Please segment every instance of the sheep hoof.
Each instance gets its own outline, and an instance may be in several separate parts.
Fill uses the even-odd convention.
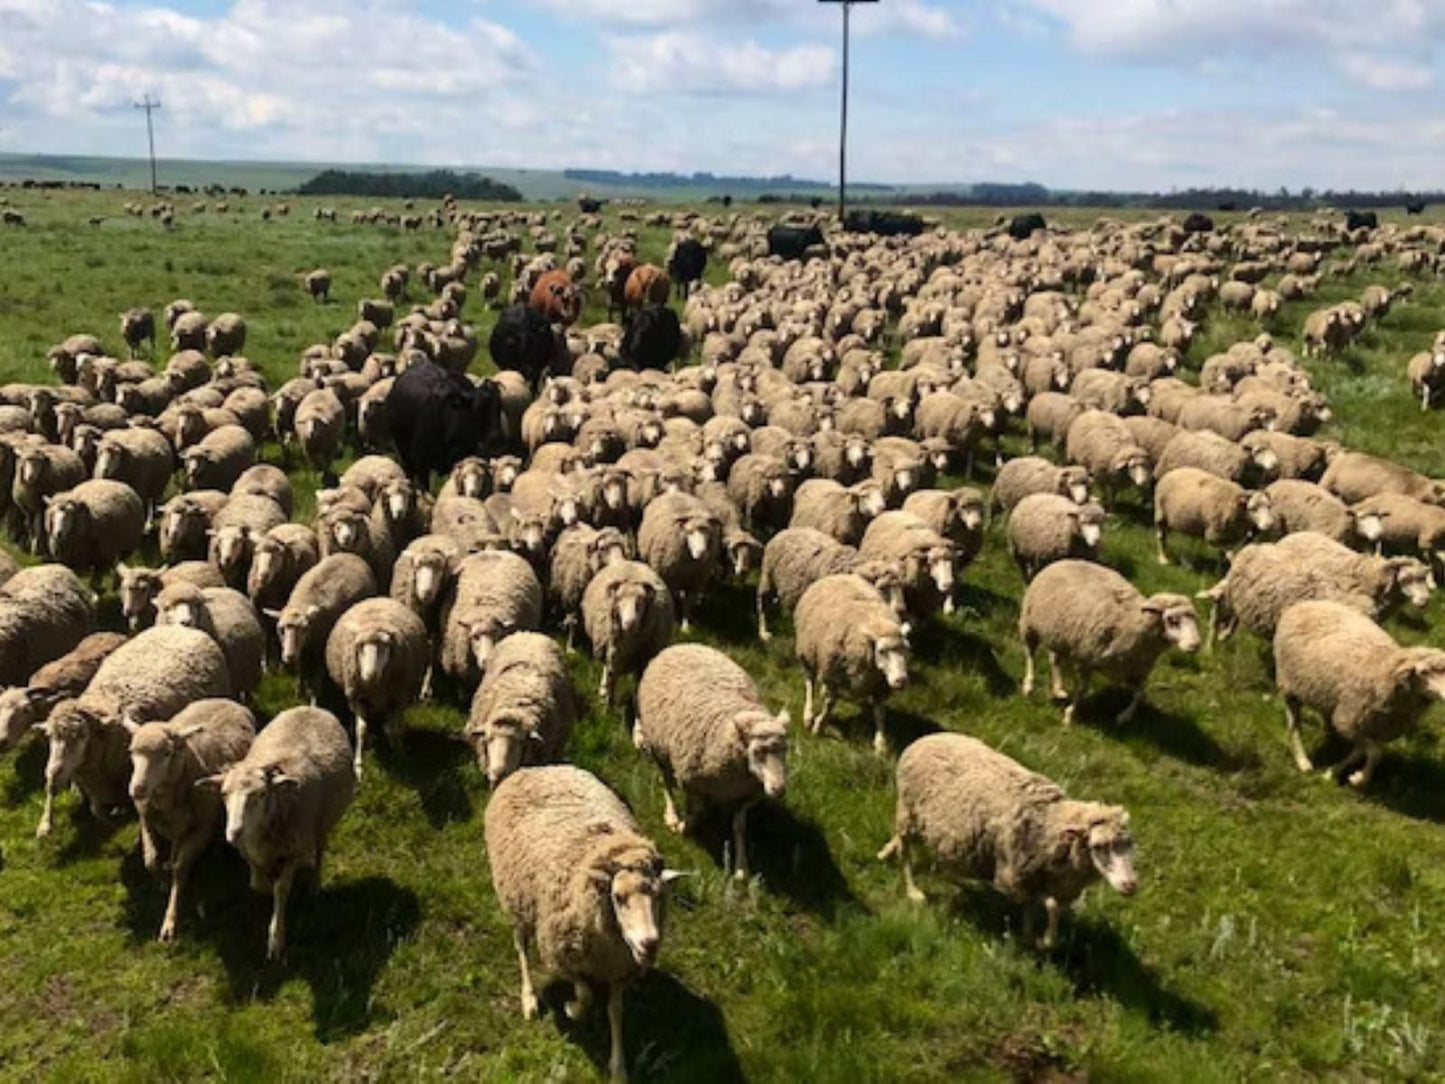
[[[665,825],[669,831],[681,836],[686,834],[688,826],[686,820],[675,815],[665,817]]]
[[[907,888],[906,893],[907,899],[911,902],[917,904],[923,904],[927,902],[927,898],[924,892],[915,886]]]
[[[873,741],[873,749],[875,753],[880,756],[886,756],[888,752],[888,742],[885,734],[881,730],[876,732]]]
[[[539,1014],[539,1005],[537,997],[529,991],[523,995],[521,999],[523,1017],[528,1020],[536,1020]]]
[[[1031,696],[1034,691],[1035,686],[1033,680],[1026,680],[1021,684],[1020,691],[1022,696],[1027,697]]]
[[[1358,790],[1363,788],[1369,781],[1368,776],[1363,769],[1351,774],[1348,778],[1348,783],[1351,788]]]
[[[36,831],[36,840],[45,839],[51,834],[52,826],[50,822],[46,821],[39,824]]]
[[[160,943],[172,943],[175,939],[176,931],[175,922],[168,917],[163,923],[159,932],[157,941]]]

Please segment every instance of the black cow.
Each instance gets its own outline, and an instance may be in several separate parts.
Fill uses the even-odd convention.
[[[677,242],[668,265],[668,271],[673,283],[675,296],[686,298],[691,292],[693,285],[701,282],[708,262],[708,252],[703,244],[693,238],[687,238]]]
[[[428,487],[432,473],[447,474],[463,458],[496,450],[502,439],[502,409],[500,389],[494,381],[473,384],[464,374],[454,373],[430,361],[416,361],[397,377],[386,403],[396,448],[407,474],[421,486]]]
[[[646,305],[627,322],[621,347],[622,361],[633,370],[648,369],[667,370],[681,353],[682,333],[677,313],[666,305]]]
[[[496,368],[514,370],[526,376],[535,392],[544,376],[553,373],[560,355],[566,356],[565,343],[561,343],[544,315],[524,303],[505,309],[500,315],[489,341],[489,351]]]
[[[1030,237],[1034,232],[1045,230],[1047,226],[1044,217],[1038,211],[1025,214],[1020,214],[1013,217],[1008,227],[1009,236],[1016,240],[1024,240]]]
[[[1423,215],[1428,205],[1422,201],[1415,201],[1406,204],[1406,208],[1407,214],[1412,216]]]
[[[918,236],[925,230],[922,218],[915,214],[881,210],[855,210],[846,215],[845,228],[851,232],[876,234],[882,236]]]
[[[826,245],[826,241],[818,226],[801,227],[776,225],[769,229],[767,236],[769,256],[779,256],[786,260],[798,260],[803,258],[805,252],[808,248]]]
[[[1350,210],[1346,212],[1346,230],[1353,233],[1358,230],[1367,229],[1372,230],[1378,228],[1378,216],[1374,211],[1361,212]]]
[[[585,214],[596,214],[600,212],[602,208],[602,204],[600,200],[582,195],[578,200],[580,211]]]
[[[1209,216],[1200,212],[1193,212],[1185,218],[1182,228],[1187,234],[1196,234],[1213,232],[1215,228],[1215,223]]]

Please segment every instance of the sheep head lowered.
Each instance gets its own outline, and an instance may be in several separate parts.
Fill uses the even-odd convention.
[[[640,625],[655,601],[656,589],[653,584],[633,581],[616,581],[608,585],[609,604],[611,623],[615,632],[629,634]]]
[[[282,664],[286,666],[293,666],[298,662],[310,628],[321,615],[319,606],[312,604],[303,609],[289,607],[283,611],[266,611],[266,615],[275,620]]]
[[[138,631],[151,614],[152,604],[163,588],[161,573],[157,570],[142,568],[131,568],[122,563],[117,566],[122,613],[132,633]]]
[[[158,623],[196,628],[201,627],[205,610],[205,596],[201,588],[183,584],[176,584],[166,594],[165,609],[157,614]]]
[[[1059,492],[1063,495],[1068,496],[1075,504],[1084,505],[1089,502],[1090,495],[1089,491],[1090,477],[1086,469],[1076,466],[1064,467],[1060,472],[1060,481]],[[979,518],[971,523],[965,518],[965,526],[974,529],[981,523],[981,513]]]
[[[1445,700],[1445,651],[1426,647],[1405,649],[1400,660],[1396,665],[1391,676],[1396,692],[1418,700],[1440,699]]]
[[[761,712],[740,713],[733,719],[738,735],[745,748],[749,773],[757,780],[768,798],[778,798],[786,789],[789,713],[785,709],[773,717]]]
[[[35,726],[48,737],[49,751],[45,771],[47,795],[51,795],[69,785],[84,759],[88,745],[106,722],[99,714],[82,706],[75,701],[66,701],[56,706],[48,720]],[[48,801],[37,835],[44,836],[51,830],[51,809]]]
[[[1137,891],[1138,881],[1134,863],[1134,846],[1129,815],[1122,807],[1066,800],[1053,807],[1054,822],[1069,845],[1066,862],[1085,885],[1098,875],[1123,896],[1131,896]]]
[[[68,496],[63,495],[46,499],[46,507],[44,516],[45,532],[53,551],[62,549],[82,526],[82,522],[89,519],[89,510],[83,503]]]
[[[685,874],[663,868],[662,859],[650,844],[639,840],[633,844],[619,848],[614,845],[604,854],[584,868],[583,873],[596,887],[607,893],[612,921],[637,966],[647,970],[655,963],[660,945],[664,911],[665,889],[671,883]]]
[[[128,716],[122,718],[122,724],[130,735],[130,751],[132,770],[128,793],[139,809],[143,805],[170,780],[180,775],[184,766],[184,754],[187,739],[204,728],[199,725],[176,727],[164,722],[139,723]]]
[[[1161,636],[1168,643],[1187,653],[1194,653],[1200,648],[1200,635],[1196,615],[1191,601],[1186,596],[1170,594],[1157,594],[1145,600],[1141,608],[1144,614],[1158,623]]]
[[[884,678],[889,688],[896,691],[906,688],[909,682],[908,668],[909,648],[900,628],[890,621],[891,628],[883,631],[867,629],[862,630],[869,639],[872,664]]]
[[[36,722],[44,706],[45,694],[39,690],[16,687],[7,689],[0,693],[0,755],[14,748]]]
[[[489,787],[495,789],[502,781],[520,768],[525,756],[527,743],[545,741],[530,721],[518,715],[503,714],[468,728],[467,735],[475,750],[479,768],[486,774]]]

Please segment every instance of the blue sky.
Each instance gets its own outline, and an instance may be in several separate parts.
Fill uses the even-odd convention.
[[[0,150],[134,155],[144,144],[130,101],[149,91],[164,98],[157,136],[163,155],[559,168],[573,166],[830,177],[835,169],[839,46],[838,6],[797,0],[0,0]],[[1035,179],[1051,186],[1165,189],[1190,185],[1420,187],[1445,186],[1445,0],[883,0],[854,9],[852,173],[860,179],[901,182]]]

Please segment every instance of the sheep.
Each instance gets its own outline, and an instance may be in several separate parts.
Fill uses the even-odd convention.
[[[213,357],[237,355],[243,351],[246,338],[246,324],[242,317],[234,313],[223,313],[210,322],[206,329],[206,347]]]
[[[334,391],[327,387],[308,393],[296,407],[294,427],[307,462],[322,475],[329,473],[332,463],[340,451],[346,429],[346,410]]]
[[[697,596],[717,572],[722,546],[722,525],[706,504],[689,494],[669,493],[655,498],[646,506],[638,533],[637,544],[639,558],[655,570],[673,592],[682,631],[687,632],[691,628],[690,618]]]
[[[294,506],[293,492],[290,480],[285,473],[278,468],[264,463],[258,463],[242,473],[230,490],[231,497],[246,496],[263,496],[272,499],[287,517],[291,516]]]
[[[363,512],[349,505],[333,506],[323,511],[316,525],[320,554],[323,558],[339,552],[353,553],[364,558],[371,567],[380,589],[385,594],[388,590],[398,548],[388,524],[387,508],[379,503]]]
[[[45,776],[45,801],[36,838],[44,838],[52,832],[55,796],[73,780],[96,815],[127,800],[129,735],[121,722],[126,714],[142,719],[169,718],[194,701],[231,695],[231,686],[224,655],[213,639],[200,631],[177,626],[159,626],[142,632],[107,656],[80,697],[57,704],[42,727],[50,745]]]
[[[199,442],[185,449],[181,454],[187,489],[229,492],[241,475],[254,464],[256,456],[256,443],[248,431],[240,425],[224,425],[211,431]]]
[[[45,511],[45,532],[49,550],[55,559],[79,571],[90,570],[95,580],[139,546],[144,537],[146,518],[143,503],[134,490],[124,483],[102,479],[85,482],[52,498]]]
[[[848,486],[870,477],[872,465],[871,446],[866,438],[857,434],[847,434],[831,429],[818,432],[812,438],[813,462],[813,472],[816,478],[829,479]]]
[[[1360,554],[1323,535],[1310,532],[1292,533],[1276,543],[1246,546],[1235,557],[1225,578],[1196,597],[1213,602],[1209,641],[1228,638],[1239,623],[1262,638],[1271,640],[1283,611],[1297,602],[1320,600],[1342,601],[1373,617],[1381,617],[1403,601],[1422,609],[1429,603],[1431,590],[1429,570],[1417,560],[1403,557],[1386,559]]]
[[[1331,459],[1319,483],[1348,504],[1353,505],[1379,494],[1398,493],[1429,504],[1445,504],[1445,486],[1411,469],[1386,459],[1358,452],[1342,452]]]
[[[10,496],[17,513],[24,517],[32,553],[38,553],[45,539],[44,521],[49,500],[59,493],[72,490],[87,479],[86,464],[77,453],[63,446],[37,443],[17,447],[12,487]]]
[[[216,641],[224,653],[231,682],[231,694],[239,700],[246,701],[261,679],[266,650],[267,639],[255,607],[243,593],[227,587],[199,587],[192,583],[174,582],[167,585],[155,601],[158,624],[190,627],[204,632]]]
[[[335,623],[354,604],[378,594],[375,578],[366,562],[353,554],[337,554],[321,560],[298,580],[284,607],[278,611],[265,611],[265,615],[275,621],[282,665],[297,668],[304,684],[310,684],[318,662],[324,665],[324,649]]]
[[[1061,392],[1041,392],[1031,399],[1026,410],[1025,418],[1032,448],[1037,449],[1042,437],[1057,446],[1062,447],[1073,424],[1086,410],[1083,404],[1071,396]]]
[[[466,556],[458,565],[454,592],[445,604],[442,616],[443,635],[440,650],[440,661],[442,672],[458,682],[474,682],[486,671],[490,654],[497,642],[514,632],[537,630],[541,624],[543,601],[542,587],[531,565],[522,557],[503,551],[487,551]]]
[[[914,514],[899,510],[884,513],[871,522],[859,546],[859,556],[864,561],[896,562],[902,569],[905,596],[910,612],[921,615],[942,607],[945,613],[953,613],[956,558],[955,547]]]
[[[828,575],[807,588],[794,613],[795,651],[805,677],[804,727],[816,734],[828,723],[835,695],[846,695],[871,703],[874,727],[874,750],[886,752],[887,740],[884,730],[884,698],[908,685],[909,648],[899,621],[878,590],[856,574]],[[814,714],[815,689],[821,702]]]
[[[1069,390],[1071,395],[1087,408],[1099,409],[1115,414],[1142,413],[1147,407],[1150,396],[1148,383],[1143,379],[1103,369],[1086,369],[1074,377]]]
[[[727,476],[727,493],[741,511],[744,526],[752,532],[762,525],[780,527],[788,522],[791,511],[794,489],[794,481],[786,463],[774,457],[749,453],[742,456],[734,463]]]
[[[202,313],[193,309],[178,313],[170,324],[171,345],[173,351],[190,350],[205,350],[208,321]],[[171,314],[167,314],[168,321]]]
[[[91,630],[95,621],[95,597],[81,583],[73,571],[63,565],[50,564],[21,569],[0,586],[0,686],[23,685],[37,670],[69,653]]]
[[[104,660],[128,639],[124,634],[101,632],[88,635],[69,651],[31,674],[27,683],[0,691],[0,754],[13,749],[35,725],[44,722],[56,704],[62,700],[75,698],[81,695]]]
[[[1183,467],[1194,468],[1239,485],[1251,487],[1263,485],[1272,480],[1279,467],[1279,458],[1269,446],[1255,445],[1252,449],[1207,430],[1180,430],[1166,445],[1156,461],[1154,471],[1156,479],[1161,479],[1171,471]]]
[[[769,713],[752,679],[738,664],[714,648],[696,644],[680,644],[661,652],[647,667],[638,686],[633,744],[657,763],[663,779],[666,827],[675,833],[686,834],[690,823],[678,814],[674,791],[681,789],[691,815],[699,814],[705,805],[731,809],[732,854],[735,876],[745,880],[749,875],[745,830],[748,811],[760,800],[781,798],[786,786],[788,712]]]
[[[300,524],[286,523],[272,528],[254,542],[250,566],[245,580],[245,593],[259,611],[283,607],[299,579],[320,561],[318,540],[313,530]]]
[[[1171,646],[1192,654],[1200,648],[1200,636],[1191,600],[1171,593],[1144,597],[1117,571],[1091,562],[1064,560],[1046,567],[1030,584],[1025,593],[1019,619],[1019,630],[1025,656],[1025,670],[1020,692],[1027,698],[1035,686],[1034,656],[1041,646],[1049,653],[1052,695],[1064,704],[1063,724],[1070,725],[1096,671],[1107,679],[1134,689],[1132,699],[1118,717],[1120,724],[1130,723],[1144,702],[1146,681],[1158,657]],[[1070,690],[1065,674],[1071,670],[1076,681]]]
[[[1159,564],[1169,565],[1168,536],[1173,530],[1201,538],[1211,546],[1231,548],[1245,541],[1256,532],[1269,532],[1275,522],[1267,493],[1249,490],[1197,468],[1179,467],[1159,479],[1154,496],[1154,520]]]
[[[1038,493],[1022,498],[1010,512],[1007,524],[1007,540],[1009,551],[1026,582],[1031,580],[1047,565],[1070,558],[1092,560],[1102,538],[1104,511],[1098,504],[1077,505],[1070,498],[1049,493]]]
[[[232,496],[211,518],[209,528],[208,559],[219,568],[229,584],[238,588],[246,584],[254,557],[255,546],[264,535],[286,522],[284,510],[269,497],[256,495]]]
[[[543,969],[571,983],[574,997],[565,1006],[569,1019],[580,1019],[590,1004],[593,983],[609,985],[608,1015],[611,1041],[609,1068],[613,1082],[626,1081],[622,1030],[624,989],[654,966],[661,944],[663,904],[667,886],[682,874],[666,869],[658,849],[644,836],[625,804],[594,775],[569,765],[522,769],[500,783],[486,807],[485,824],[487,855],[497,898],[512,923],[521,976],[521,1007],[527,1020],[536,1017],[539,1007],[527,956],[534,939]]]
[[[1291,606],[1280,618],[1273,645],[1276,681],[1284,701],[1289,739],[1297,766],[1304,773],[1314,768],[1300,738],[1301,709],[1307,707],[1319,713],[1328,727],[1354,744],[1342,762],[1326,770],[1327,777],[1337,778],[1361,760],[1363,764],[1347,778],[1355,790],[1366,788],[1383,753],[1382,745],[1410,732],[1432,700],[1445,699],[1445,652],[1430,647],[1402,647],[1368,617],[1347,605],[1330,601],[1308,601]]]
[[[634,555],[629,538],[616,528],[606,527],[598,529],[586,524],[577,524],[563,531],[553,546],[548,579],[548,601],[553,612],[560,615],[567,634],[567,648],[569,652],[573,649],[585,591],[592,578],[605,566],[615,561],[631,559]]]
[[[1088,502],[1090,478],[1087,469],[1077,466],[1059,467],[1040,457],[1026,456],[1013,459],[1003,465],[996,474],[990,496],[991,511],[1011,512],[1020,501],[1033,494],[1053,494],[1066,497],[1076,504],[1082,505]]]
[[[280,713],[259,733],[246,755],[221,773],[207,777],[207,785],[218,788],[225,813],[225,839],[239,850],[250,866],[252,890],[272,891],[273,911],[268,933],[267,957],[279,960],[285,948],[285,911],[293,878],[300,867],[311,868],[319,879],[326,841],[353,798],[355,787],[350,745],[339,721],[328,712],[300,706]]]
[[[1438,347],[1433,350],[1419,353],[1413,356],[1407,364],[1407,374],[1413,393],[1420,399],[1422,412],[1428,411],[1445,391],[1445,347]]]
[[[121,334],[133,358],[139,354],[143,344],[149,342],[153,351],[155,344],[155,319],[152,311],[145,308],[132,308],[121,314],[119,318]]]
[[[143,721],[127,715],[122,720],[128,736],[131,767],[128,792],[139,814],[143,864],[148,873],[159,874],[163,870],[159,839],[170,843],[170,891],[158,938],[163,944],[175,939],[181,894],[193,863],[217,833],[222,821],[222,807],[215,790],[195,784],[245,757],[255,739],[255,717],[244,706],[222,699],[205,699],[188,705],[166,721]]]
[[[961,734],[939,733],[920,738],[901,755],[897,768],[897,800],[894,836],[879,853],[878,859],[900,858],[908,899],[921,903],[927,899],[914,881],[913,862],[917,847],[931,851],[940,867],[958,876],[989,881],[1015,905],[1024,908],[1024,937],[1029,940],[1036,918],[1035,904],[1042,903],[1047,923],[1038,947],[1047,950],[1055,945],[1061,913],[1100,876],[1126,899],[1138,889],[1129,814],[1121,807],[1068,799],[1060,787],[979,741]]]
[[[858,549],[818,530],[807,527],[790,527],[774,536],[765,547],[756,595],[759,640],[767,643],[771,638],[766,621],[766,608],[770,599],[786,611],[793,611],[808,587],[825,576],[853,572],[860,562]]]
[[[165,493],[175,469],[175,460],[169,441],[158,431],[141,427],[108,431],[101,437],[95,462],[95,477],[123,482],[131,486],[145,503],[149,523],[157,503]]]
[[[890,438],[880,438],[874,445],[874,457],[872,480],[880,486],[885,500],[889,507],[897,509],[914,490],[932,481],[932,467],[923,456],[922,449],[916,445],[886,445],[882,442]]]
[[[1322,487],[1313,483],[1296,479],[1282,479],[1269,485],[1264,491],[1270,502],[1276,529],[1284,535],[1305,531],[1317,532],[1347,546],[1354,546],[1364,537],[1379,533],[1379,516],[1360,515]]]
[[[425,624],[409,607],[386,596],[362,600],[346,611],[334,625],[325,645],[326,668],[333,684],[342,692],[355,721],[354,771],[360,780],[365,739],[370,726],[380,722],[385,727],[403,708],[415,702],[420,695],[428,668],[430,645]],[[389,731],[385,731],[389,740],[394,740]]]
[[[788,528],[813,528],[833,538],[844,545],[855,546],[860,542],[869,520],[886,508],[880,491],[872,486],[846,487],[827,478],[805,480],[796,490]],[[875,503],[867,503],[871,494]]]
[[[1237,442],[1252,430],[1276,427],[1277,411],[1268,406],[1249,406],[1224,396],[1200,395],[1187,400],[1180,409],[1177,422],[1184,430],[1211,430],[1228,439]]]
[[[117,567],[118,593],[121,604],[121,612],[131,633],[135,633],[152,626],[157,618],[156,600],[167,586],[179,583],[189,583],[202,588],[225,586],[220,570],[208,562],[191,561],[158,569],[154,569],[120,563]]]
[[[165,377],[174,392],[178,395],[201,387],[207,384],[211,377],[211,368],[204,354],[199,351],[188,350],[175,353],[167,361],[164,372]]]
[[[587,585],[582,602],[583,625],[594,655],[604,664],[597,694],[607,705],[611,706],[617,677],[626,674],[639,675],[653,656],[667,646],[673,636],[675,616],[671,593],[662,579],[647,564],[629,560],[613,561],[598,572]]]
[[[983,544],[985,500],[978,490],[966,487],[950,490],[925,489],[911,493],[903,503],[902,511],[916,516],[955,547],[954,563],[956,572],[969,564],[978,556]]]
[[[494,650],[487,671],[472,700],[465,733],[493,790],[520,767],[554,763],[560,758],[577,719],[578,705],[563,653],[551,638],[535,632],[517,632],[501,640]]]
[[[1122,419],[1102,411],[1090,410],[1079,415],[1069,427],[1065,444],[1067,459],[1089,471],[1090,476],[1109,494],[1118,487],[1131,484],[1145,490],[1150,481],[1151,473],[1149,455],[1135,443]]]
[[[1255,430],[1244,437],[1238,444],[1258,462],[1267,453],[1272,454],[1276,462],[1274,471],[1278,478],[1315,481],[1321,478],[1332,453],[1330,445],[1306,438],[1269,430]]]

